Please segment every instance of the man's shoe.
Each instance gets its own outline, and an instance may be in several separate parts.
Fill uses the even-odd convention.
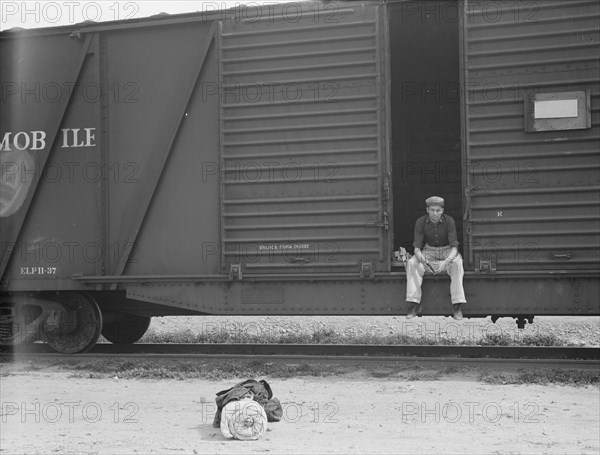
[[[456,320],[461,320],[463,317],[461,309],[461,304],[453,304],[453,313],[452,317]]]
[[[421,305],[416,303],[412,303],[411,308],[407,314],[406,317],[407,319],[411,319],[417,316],[418,312],[420,312],[421,308]]]

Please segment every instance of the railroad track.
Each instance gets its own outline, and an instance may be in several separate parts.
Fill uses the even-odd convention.
[[[180,359],[203,358],[256,359],[302,361],[401,361],[480,363],[510,363],[581,366],[595,368],[600,367],[600,349],[588,347],[484,346],[410,345],[373,345],[303,344],[134,344],[130,345],[98,344],[86,353],[70,355],[62,355],[53,351],[45,344],[37,343],[16,349],[8,346],[0,346],[0,358],[5,359],[49,358],[78,359],[101,358],[163,358]]]

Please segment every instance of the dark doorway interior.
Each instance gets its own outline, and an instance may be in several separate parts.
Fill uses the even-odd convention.
[[[459,22],[456,2],[440,1],[390,3],[389,8],[392,88],[391,99],[394,218],[394,241],[396,249],[401,246],[412,252],[414,221],[425,212],[425,199],[434,194],[446,199],[445,212],[455,218],[462,252],[462,199],[461,138],[459,72]]]

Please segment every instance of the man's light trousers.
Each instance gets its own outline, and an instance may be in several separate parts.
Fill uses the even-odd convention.
[[[418,261],[415,255],[406,264],[407,284],[406,301],[417,303],[421,302],[422,293],[421,289],[424,273],[431,273],[425,269],[425,265]],[[463,285],[463,279],[464,273],[462,256],[459,254],[447,265],[446,272],[451,278],[450,291],[452,304],[466,303],[465,295]],[[433,247],[426,245],[421,251],[426,260],[435,268],[443,261],[447,258],[452,248],[451,246],[437,247]]]

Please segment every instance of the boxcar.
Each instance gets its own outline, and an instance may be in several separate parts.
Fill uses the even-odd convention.
[[[405,275],[402,263],[394,261],[394,250],[411,249],[414,222],[425,210],[424,198],[435,194],[446,198],[446,212],[456,218],[464,261],[467,317],[515,317],[521,326],[535,315],[598,315],[600,264],[600,126],[599,1],[460,1],[302,2],[104,23],[88,23],[34,30],[9,30],[0,35],[1,83],[1,190],[0,339],[6,343],[43,339],[60,352],[79,352],[93,345],[101,332],[112,342],[136,342],[155,315],[395,315],[404,313]],[[432,276],[424,285],[424,315],[446,315],[450,313],[448,277]]]

